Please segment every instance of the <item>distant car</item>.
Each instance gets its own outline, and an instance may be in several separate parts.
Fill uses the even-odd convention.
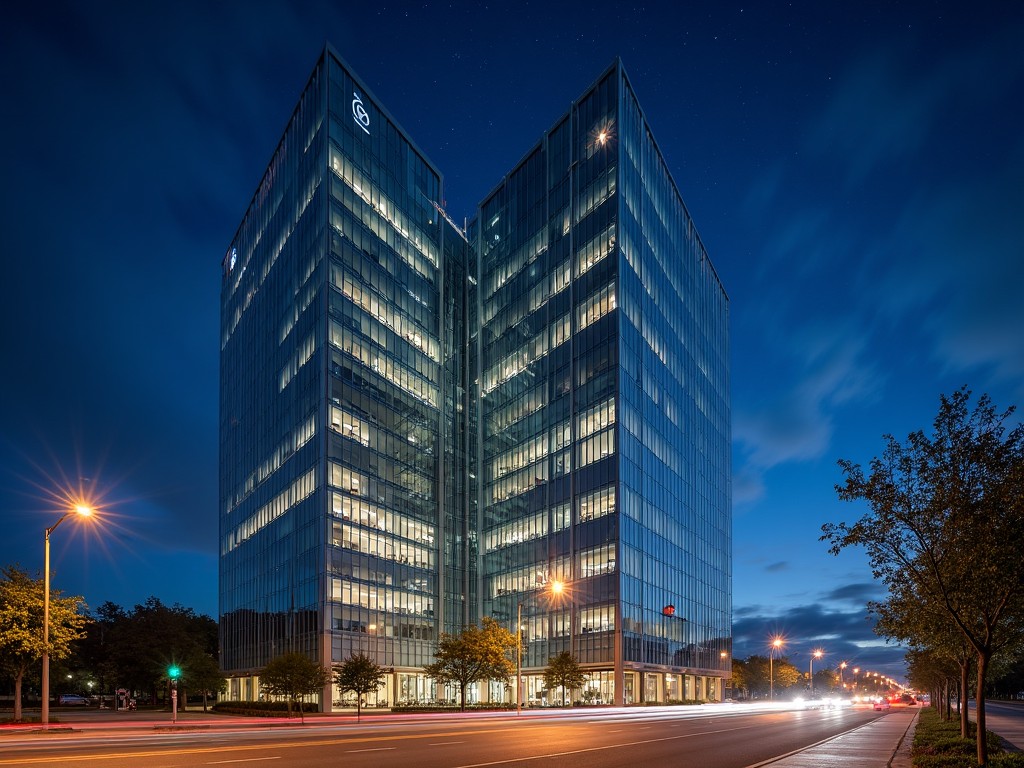
[[[63,694],[58,696],[57,704],[60,706],[88,706],[90,703],[87,698],[79,695],[71,694]]]
[[[875,711],[887,710],[891,709],[891,705],[889,701],[884,698],[875,701],[873,707]]]

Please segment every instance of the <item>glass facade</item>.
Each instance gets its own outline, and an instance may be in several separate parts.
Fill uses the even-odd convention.
[[[222,264],[220,608],[223,668],[231,676],[229,698],[256,698],[260,668],[283,651],[301,651],[327,665],[364,652],[392,672],[371,703],[447,698],[423,673],[440,632],[455,632],[490,615],[513,627],[521,614],[527,700],[542,701],[541,671],[550,656],[569,650],[591,674],[581,699],[620,703],[718,697],[729,668],[731,625],[731,542],[728,302],[619,63],[614,64],[570,109],[483,202],[465,234],[442,211],[442,177],[329,46],[318,63]],[[512,699],[515,691],[496,685],[474,687],[474,699]],[[320,699],[324,709],[347,704],[339,691],[326,689]]]
[[[429,661],[439,631],[458,631],[469,619],[469,604],[459,598],[468,580],[465,480],[450,468],[465,467],[465,290],[468,242],[436,205],[441,198],[441,176],[329,47],[319,62],[224,261],[222,296],[220,604],[224,669],[232,675],[232,696],[258,693],[257,671],[278,653],[298,650],[327,665],[364,652],[391,669],[416,672]],[[342,698],[336,689],[322,694],[325,708]]]
[[[569,650],[591,674],[592,697],[617,703],[718,698],[731,665],[731,486],[728,338],[728,300],[659,151],[621,65],[616,63],[582,96],[480,206],[476,227],[479,330],[469,359],[476,362],[478,423],[483,614],[512,622],[521,610],[527,674],[539,672],[552,655]],[[555,581],[566,588],[554,596]]]

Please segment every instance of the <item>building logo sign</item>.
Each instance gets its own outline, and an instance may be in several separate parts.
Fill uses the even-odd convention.
[[[352,115],[355,122],[365,133],[370,134],[369,129],[370,119],[368,113],[363,104],[360,95],[353,91],[352,110]]]

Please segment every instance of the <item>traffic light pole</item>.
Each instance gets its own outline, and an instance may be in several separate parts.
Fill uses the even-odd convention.
[[[181,674],[181,668],[176,664],[172,664],[168,669],[168,676],[170,681],[171,687],[172,719],[172,724],[176,723],[178,697],[178,679]]]

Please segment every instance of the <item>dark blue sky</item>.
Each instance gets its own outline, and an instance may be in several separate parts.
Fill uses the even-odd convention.
[[[43,2],[6,9],[0,19],[0,63],[5,74],[2,134],[3,375],[0,379],[0,563],[42,570],[42,530],[61,514],[56,488],[83,485],[106,500],[106,525],[99,537],[66,523],[53,537],[55,584],[96,606],[108,600],[130,607],[151,595],[216,616],[219,264],[324,42],[330,41],[445,175],[448,212],[459,222],[617,55],[621,56],[668,163],[732,300],[736,656],[765,651],[769,634],[783,632],[791,660],[802,667],[818,645],[832,665],[844,660],[899,675],[903,653],[872,636],[863,603],[880,595],[859,553],[833,558],[818,540],[821,523],[858,518],[864,509],[836,501],[837,458],[866,462],[882,450],[882,435],[929,427],[940,396],[963,385],[991,394],[1000,407],[1024,403],[1024,56],[1024,5],[1018,2],[571,3],[525,2],[460,3]]]

